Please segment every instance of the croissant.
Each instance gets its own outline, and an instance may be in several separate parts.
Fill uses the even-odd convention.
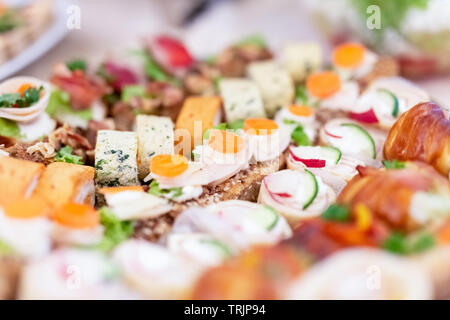
[[[447,119],[443,111],[438,105],[429,102],[419,104],[403,114],[390,130],[384,148],[384,157],[388,160],[419,160],[428,163],[441,173],[448,177],[450,170],[450,120]]]
[[[376,218],[384,222],[393,229],[397,230],[412,231],[418,229],[422,225],[411,214],[412,207],[411,204],[416,193],[421,192],[428,193],[428,192],[445,197],[450,197],[450,187],[448,181],[443,177],[432,167],[424,163],[418,162],[406,162],[406,168],[399,170],[386,170],[367,167],[358,167],[359,174],[352,179],[343,190],[339,196],[337,202],[341,204],[349,205],[354,209],[356,205],[361,204],[365,205]]]

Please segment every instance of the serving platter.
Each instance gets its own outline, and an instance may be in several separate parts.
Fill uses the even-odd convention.
[[[19,54],[0,66],[0,80],[3,80],[16,73],[37,60],[42,56],[49,51],[65,37],[69,30],[66,25],[67,16],[66,9],[70,3],[68,0],[62,0],[58,1],[55,1],[53,5],[53,16],[54,20],[51,26],[39,37]]]

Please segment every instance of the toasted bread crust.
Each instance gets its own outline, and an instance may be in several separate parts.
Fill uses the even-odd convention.
[[[55,162],[49,165],[42,176],[35,190],[35,195],[41,196],[56,208],[57,207],[73,200],[77,196],[81,189],[85,184],[94,179],[94,168],[88,166],[84,166],[72,164]],[[90,203],[91,200],[88,195],[87,203]]]
[[[30,188],[44,171],[45,167],[44,165],[28,161],[16,159],[8,157],[2,157],[0,160],[0,184],[1,188],[0,197],[0,204],[5,204],[8,202],[18,200],[26,196],[27,192],[31,191]]]
[[[170,212],[158,218],[139,221],[135,228],[135,237],[144,239],[150,241],[156,241],[170,230],[176,218],[181,212],[190,207],[197,206],[202,207],[222,201],[233,200],[242,200],[256,202],[261,184],[264,177],[281,169],[285,166],[285,159],[283,155],[276,159],[252,165],[246,170],[240,172],[220,185],[204,187],[204,192],[200,198],[187,201],[179,204],[175,204],[174,209]]]
[[[16,292],[22,263],[18,259],[14,258],[0,258],[0,300],[7,300],[14,299],[16,295]]]

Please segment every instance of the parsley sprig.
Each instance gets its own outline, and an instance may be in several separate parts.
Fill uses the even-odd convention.
[[[41,86],[40,88],[31,87],[25,90],[23,96],[19,93],[5,93],[0,96],[0,108],[26,108],[31,106],[39,101],[41,92],[45,89]]]

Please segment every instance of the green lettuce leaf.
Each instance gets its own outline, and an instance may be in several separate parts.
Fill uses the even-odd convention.
[[[328,207],[328,209],[321,215],[322,219],[327,220],[339,222],[345,222],[349,220],[350,218],[350,211],[349,207],[337,204],[333,204]]]
[[[130,238],[134,231],[132,223],[128,221],[120,221],[108,207],[104,207],[99,210],[100,216],[100,223],[105,227],[104,235],[103,239],[100,244],[94,246],[94,250],[95,249],[106,252],[110,251],[122,242]]]
[[[147,92],[145,86],[139,85],[128,85],[130,86],[125,86],[122,90],[121,100],[124,102],[128,102],[134,97],[145,97],[147,96]]]
[[[60,90],[54,90],[51,94],[48,105],[46,111],[50,116],[54,117],[61,113],[68,114],[72,114],[82,119],[87,121],[92,120],[93,114],[91,109],[83,110],[78,111],[71,108],[70,101],[70,96],[67,92]]]
[[[305,132],[304,131],[303,127],[300,125],[296,127],[296,129],[292,132],[291,136],[292,140],[294,140],[298,146],[308,146],[312,145],[312,144],[309,138]]]
[[[82,165],[84,164],[81,157],[72,154],[73,149],[69,146],[65,146],[58,151],[55,157],[55,161],[58,162],[62,162],[75,164]]]
[[[398,169],[402,169],[406,167],[406,166],[405,162],[400,161],[396,160],[391,160],[393,161],[383,161],[383,163],[386,169],[393,170]]]
[[[21,136],[20,129],[16,122],[7,119],[1,118],[0,119],[0,136],[10,137],[15,138],[20,138]]]
[[[164,196],[170,198],[176,198],[182,195],[182,187],[178,188],[162,189],[159,186],[158,182],[154,179],[150,184],[148,193],[155,196],[160,197]]]
[[[67,68],[72,71],[79,70],[83,71],[85,72],[87,68],[87,63],[83,60],[79,59],[75,59],[66,63]]]

